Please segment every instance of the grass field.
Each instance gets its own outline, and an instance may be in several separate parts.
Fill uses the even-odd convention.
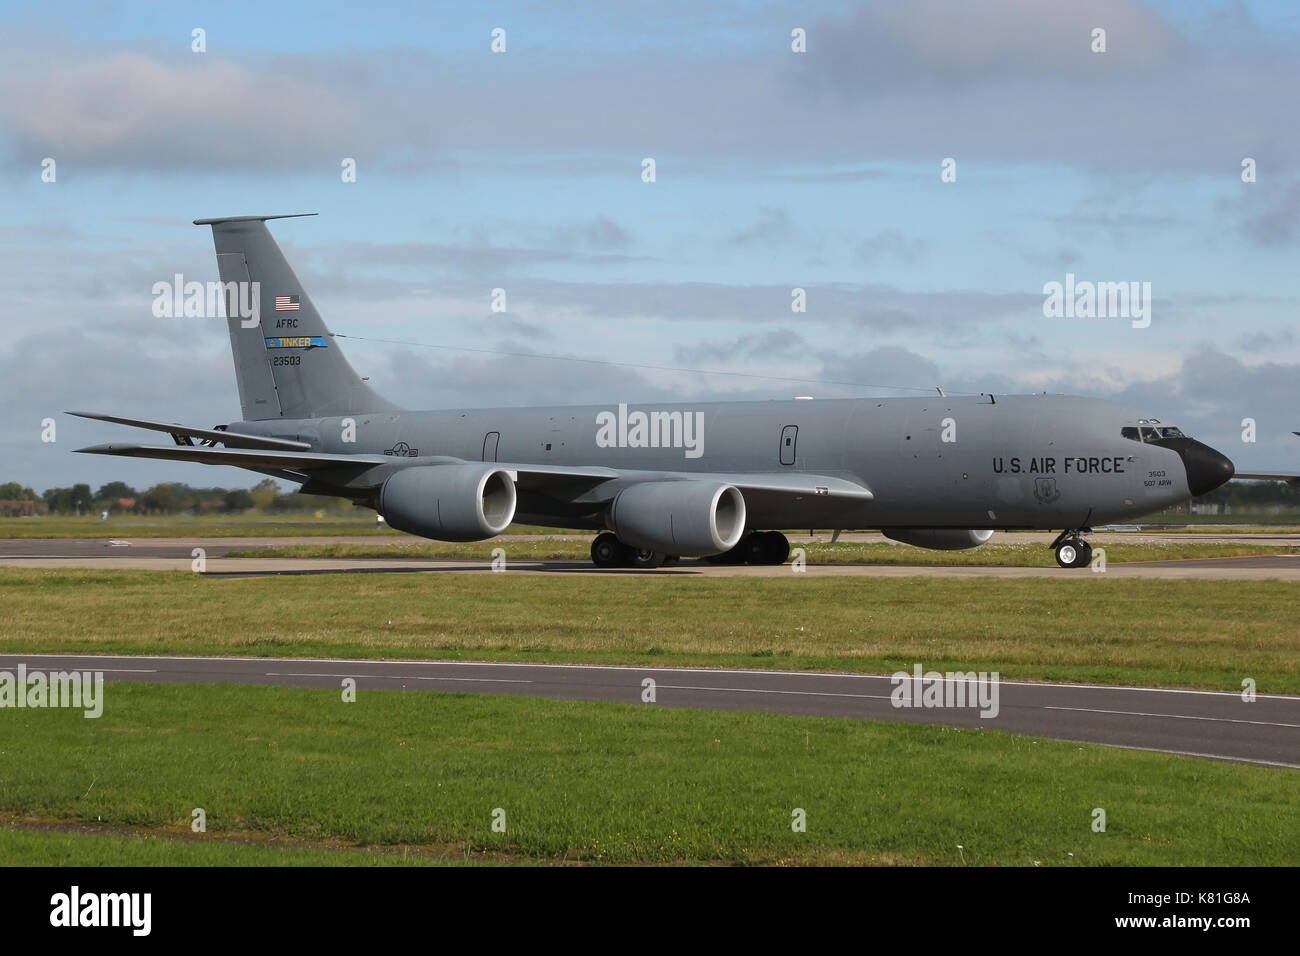
[[[365,691],[349,705],[334,691],[252,687],[113,684],[107,689],[104,716],[94,721],[68,710],[10,710],[0,722],[0,821],[11,826],[65,824],[111,830],[103,837],[76,832],[0,829],[0,848],[9,863],[226,862],[315,863],[330,849],[362,846],[392,853],[335,853],[337,863],[398,862],[403,851],[426,860],[1027,865],[1282,865],[1300,858],[1293,772],[952,728],[475,695]],[[196,806],[206,812],[207,834],[195,838],[189,825]],[[1092,832],[1093,809],[1106,811],[1106,832]],[[806,811],[806,833],[792,831],[794,809]],[[490,827],[495,809],[504,810],[505,832]]]
[[[460,862],[453,858],[422,852],[314,847],[281,840],[189,837],[142,828],[111,830],[98,825],[72,827],[13,825],[0,813],[0,866],[359,866],[428,865]]]
[[[1087,573],[1056,579],[854,578],[801,575],[747,579],[651,575],[596,576],[387,574],[218,579],[180,572],[0,569],[0,651],[425,658],[822,669],[886,673],[921,662],[941,670],[998,670],[1005,679],[1035,679],[1240,690],[1243,677],[1255,678],[1260,693],[1300,693],[1300,636],[1295,625],[1295,585],[1283,582],[1121,580]]]
[[[374,511],[357,508],[355,514],[314,516],[310,514],[257,514],[194,516],[145,516],[121,515],[102,522],[98,515],[77,517],[69,516],[0,518],[0,539],[81,538],[164,538],[193,536],[212,537],[303,537],[373,535],[378,539],[387,538],[410,540],[408,536],[377,523]],[[525,525],[513,525],[508,530],[510,534],[564,534],[560,529],[543,529]]]
[[[102,522],[98,516],[55,516],[0,519],[0,539],[67,538],[134,538],[203,536],[210,537],[266,537],[367,535],[399,537],[400,533],[385,527],[377,527],[373,512],[359,512],[354,516],[328,515],[317,518],[310,514],[210,516],[117,516]]]
[[[226,556],[236,558],[435,559],[439,558],[478,559],[490,562],[493,549],[502,548],[508,560],[589,560],[590,539],[460,543],[421,541],[406,537],[374,544],[307,544],[261,548],[253,547],[232,549]],[[1056,562],[1047,542],[1030,544],[990,544],[969,551],[935,551],[887,542],[801,542],[795,539],[791,548],[802,548],[809,564],[864,564],[871,565],[1056,567]],[[1296,553],[1294,548],[1264,545],[1207,543],[1175,540],[1150,543],[1119,543],[1103,545],[1108,563],[1257,556]]]

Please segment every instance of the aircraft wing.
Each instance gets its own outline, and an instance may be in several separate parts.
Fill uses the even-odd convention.
[[[785,473],[726,473],[704,474],[682,473],[682,478],[718,480],[735,485],[748,498],[753,493],[799,498],[806,497],[821,497],[843,500],[872,501],[875,496],[868,488],[857,482],[842,478],[798,472]]]
[[[499,463],[500,467],[517,474],[517,481],[524,487],[537,487],[560,483],[592,483],[619,480],[607,493],[610,499],[626,485],[648,481],[701,480],[717,481],[734,485],[748,497],[752,494],[770,494],[785,497],[824,497],[848,500],[871,501],[874,494],[860,483],[842,478],[804,473],[711,473],[622,470],[603,466],[553,466],[522,463]]]
[[[1238,471],[1234,473],[1234,479],[1257,480],[1280,480],[1295,483],[1300,481],[1300,472],[1288,471],[1276,471],[1267,473]],[[1293,435],[1300,436],[1300,431],[1295,431]]]
[[[1234,473],[1233,479],[1258,480],[1278,480],[1294,482],[1300,482],[1300,472],[1247,473],[1238,471]]]
[[[784,499],[815,498],[868,501],[874,497],[867,487],[845,478],[804,473],[715,473],[627,471],[601,466],[560,466],[502,462],[498,466],[515,474],[521,487],[544,488],[549,485],[578,484],[590,485],[619,480],[609,491],[610,498],[627,485],[647,481],[680,480],[713,480],[733,484],[748,496],[769,495]],[[380,465],[404,467],[464,463],[463,459],[451,457],[398,458],[373,454],[339,454],[272,448],[224,448],[184,444],[168,446],[110,443],[78,449],[77,453],[194,462],[203,464],[242,467],[254,470],[276,469],[307,474],[321,470],[351,467],[365,469]],[[391,472],[376,472],[376,485]]]

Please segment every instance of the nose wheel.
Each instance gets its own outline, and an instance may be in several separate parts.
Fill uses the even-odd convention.
[[[1075,568],[1086,567],[1090,564],[1092,556],[1092,547],[1075,533],[1066,532],[1054,542],[1055,558],[1059,566],[1063,568]]]

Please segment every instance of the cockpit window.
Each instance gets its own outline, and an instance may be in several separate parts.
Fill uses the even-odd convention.
[[[1175,426],[1162,426],[1157,419],[1139,419],[1137,426],[1122,426],[1121,431],[1121,436],[1126,439],[1143,442],[1155,442],[1164,439],[1187,437]]]

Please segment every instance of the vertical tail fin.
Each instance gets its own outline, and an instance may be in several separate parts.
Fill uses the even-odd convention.
[[[258,216],[194,220],[196,225],[211,225],[221,281],[225,285],[228,325],[243,416],[246,421],[308,418],[398,410],[360,379],[344,357],[265,224],[266,220],[289,216]],[[242,317],[240,308],[230,306],[257,304]]]

